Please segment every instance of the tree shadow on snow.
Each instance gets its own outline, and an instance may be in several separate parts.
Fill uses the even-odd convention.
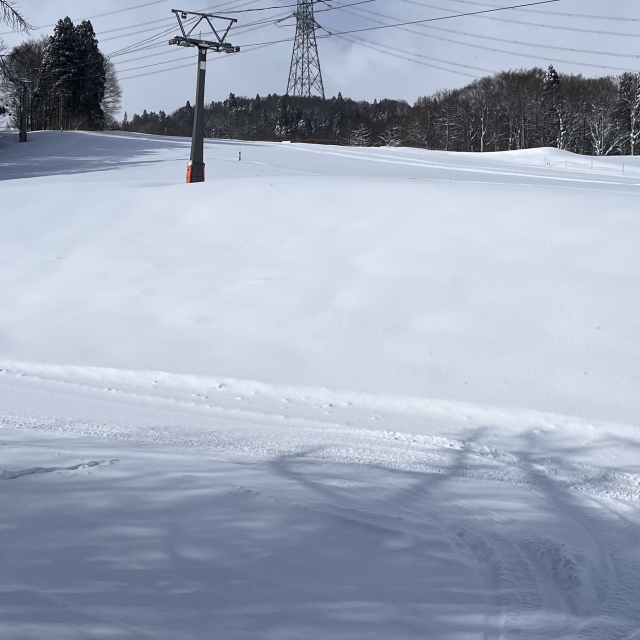
[[[322,446],[263,462],[229,462],[154,452],[130,454],[109,470],[22,478],[0,484],[0,636],[48,640],[85,638],[234,639],[400,640],[510,637],[530,640],[572,637],[608,640],[629,637],[640,624],[640,607],[636,598],[640,584],[640,557],[630,558],[629,550],[640,548],[640,536],[635,524],[594,504],[572,469],[555,460],[552,466],[533,433],[524,437],[511,462],[500,452],[469,446],[436,451],[440,466],[413,471],[336,461],[329,447]],[[489,426],[469,431],[468,443],[478,443]]]
[[[153,136],[124,132],[72,132],[40,131],[28,133],[29,142],[20,144],[17,133],[0,135],[0,181],[24,178],[115,170],[125,167],[150,165],[166,161],[166,151],[175,152],[177,158],[184,158],[186,164],[189,158],[190,140],[186,138],[163,136]],[[239,142],[215,140],[207,140],[206,145],[239,145]],[[158,159],[157,154],[165,152],[162,158]]]

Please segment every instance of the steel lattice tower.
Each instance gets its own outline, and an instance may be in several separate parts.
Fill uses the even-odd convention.
[[[294,14],[297,24],[293,51],[287,89],[287,95],[305,97],[310,97],[317,95],[325,97],[319,57],[316,39],[316,28],[319,27],[314,17],[313,0],[297,0],[297,9]]]

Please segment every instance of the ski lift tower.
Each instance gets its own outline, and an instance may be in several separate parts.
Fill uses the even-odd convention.
[[[240,51],[240,47],[236,47],[226,42],[226,38],[236,19],[205,13],[198,13],[173,9],[172,13],[176,16],[181,33],[170,40],[168,44],[186,47],[198,47],[198,70],[195,109],[190,161],[187,167],[187,183],[205,182],[205,166],[203,153],[204,143],[204,102],[207,52],[211,50],[217,53],[236,53]],[[197,38],[192,35],[200,25],[208,26],[214,39],[203,40],[200,31]],[[227,22],[226,27],[216,29],[214,25],[216,21]]]

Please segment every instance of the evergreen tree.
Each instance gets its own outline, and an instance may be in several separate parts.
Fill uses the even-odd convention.
[[[286,96],[281,96],[278,101],[275,133],[277,137],[284,138],[290,135],[291,130],[288,106]]]
[[[52,102],[52,109],[62,109],[67,126],[93,129],[101,127],[104,120],[104,114],[100,103],[104,100],[106,76],[105,61],[98,47],[98,42],[90,21],[84,21],[77,26],[67,17],[58,22],[49,40],[44,60],[42,74],[43,82]]]
[[[554,67],[550,65],[543,79],[543,144],[546,146],[554,146],[560,148],[564,148],[564,143],[565,131],[562,115],[561,92],[561,79]]]
[[[266,108],[263,108],[261,112],[260,119],[259,127],[261,131],[267,132],[269,128],[269,120]]]

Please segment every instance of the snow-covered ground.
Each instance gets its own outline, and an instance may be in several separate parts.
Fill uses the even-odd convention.
[[[16,133],[0,137],[0,637],[13,640],[143,639],[377,640],[490,638],[629,640],[640,637],[640,158],[589,159],[551,150],[475,155],[423,151],[207,141],[207,183],[183,185],[189,141],[130,134],[39,132],[19,146]]]
[[[15,131],[12,121],[12,116],[5,114],[0,114],[0,135],[10,132]]]

